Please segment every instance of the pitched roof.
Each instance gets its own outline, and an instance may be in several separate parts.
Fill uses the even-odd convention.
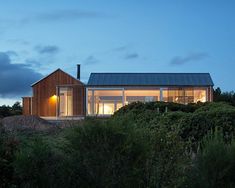
[[[213,82],[209,73],[91,73],[89,80],[87,85],[90,86],[214,86]]]
[[[33,83],[31,86],[32,87],[37,84],[39,83],[50,76],[59,71],[60,71],[65,74],[80,82],[83,84],[82,82],[69,74],[65,72],[59,68],[57,69],[51,73],[39,80]]]

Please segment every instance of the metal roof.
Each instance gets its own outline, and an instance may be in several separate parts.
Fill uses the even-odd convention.
[[[209,73],[91,73],[90,77],[88,81],[87,86],[214,86],[213,82]]]

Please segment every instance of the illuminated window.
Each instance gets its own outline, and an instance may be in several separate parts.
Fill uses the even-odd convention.
[[[206,102],[206,89],[194,89],[194,101],[195,103],[200,102]]]
[[[185,91],[185,104],[194,103],[194,92],[193,88],[186,88]]]
[[[138,101],[142,102],[146,102],[159,101],[160,99],[160,90],[125,90],[125,98],[126,104],[130,104],[129,103]]]
[[[64,88],[59,88],[59,115],[62,116],[72,116],[73,114],[73,107],[72,94],[72,90],[73,92],[72,88],[68,88],[62,87]]]
[[[88,114],[93,115],[108,115],[112,114],[117,110],[123,106],[123,91],[121,90],[101,90],[95,89],[93,90],[88,90]]]

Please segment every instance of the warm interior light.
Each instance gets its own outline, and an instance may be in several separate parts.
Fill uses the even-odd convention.
[[[51,103],[55,103],[57,101],[57,97],[58,96],[54,95],[52,96],[51,96],[49,100],[50,100]]]
[[[56,100],[58,98],[56,97],[58,96],[54,95],[53,94],[52,99]]]
[[[113,114],[114,112],[114,105],[113,107],[107,104],[104,104],[104,114]]]

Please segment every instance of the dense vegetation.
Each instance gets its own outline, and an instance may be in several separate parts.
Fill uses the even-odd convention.
[[[17,102],[11,106],[8,106],[4,105],[0,106],[0,118],[6,117],[8,116],[21,115],[22,113],[22,107],[20,103],[21,102]]]
[[[235,93],[234,91],[226,92],[222,92],[220,88],[219,87],[215,89],[213,95],[214,96],[213,99],[215,102],[226,102],[234,106],[235,106]]]
[[[208,187],[235,187],[234,176],[235,170],[235,142],[233,138],[235,131],[235,108],[225,103],[214,103],[183,105],[171,103],[154,102],[145,104],[138,102],[124,107],[117,112],[109,119],[87,119],[76,126],[52,131],[28,131],[8,132],[2,128],[0,134],[0,186],[5,187],[127,187]]]

